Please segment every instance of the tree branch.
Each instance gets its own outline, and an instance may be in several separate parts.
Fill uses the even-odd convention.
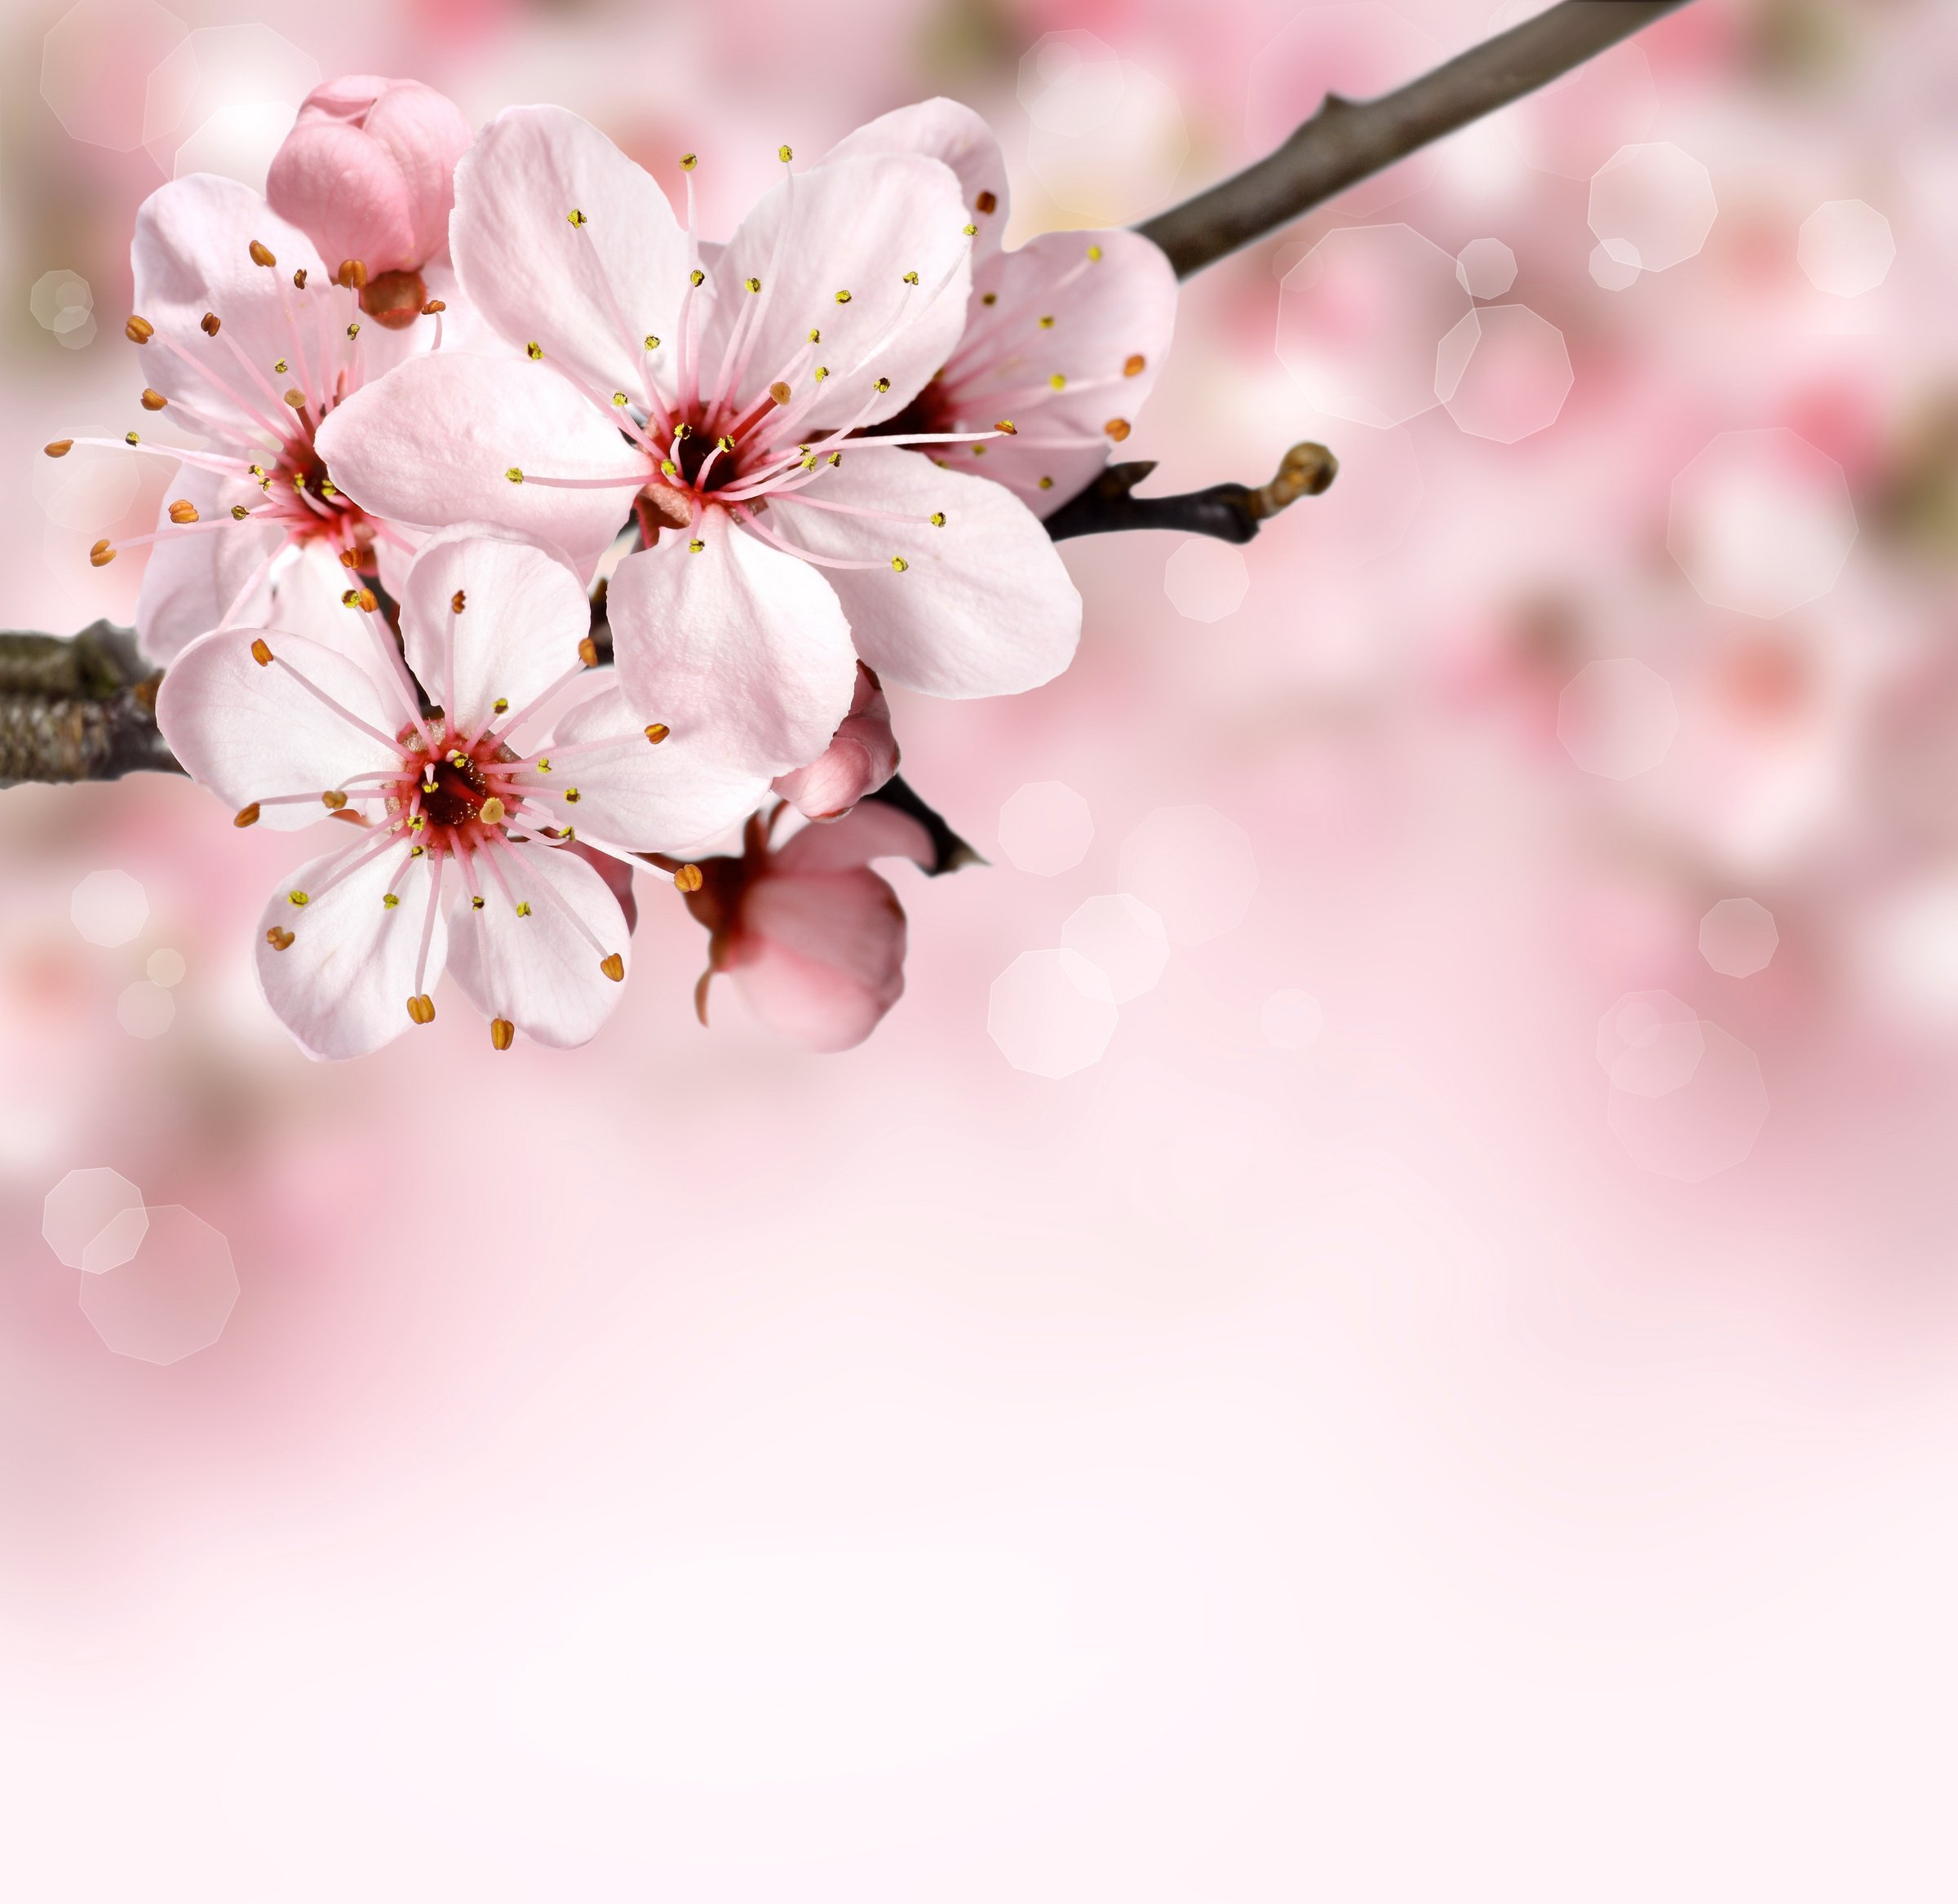
[[[161,675],[140,660],[132,633],[100,621],[70,639],[37,633],[0,632],[0,787],[24,781],[61,782],[116,779],[135,771],[182,772],[155,726],[155,692]]]
[[[1333,95],[1274,152],[1238,174],[1136,228],[1167,253],[1179,277],[1185,277],[1294,220],[1347,188],[1422,147],[1538,89],[1688,0],[1562,0],[1560,3],[1386,96],[1357,104]]]
[[[1337,460],[1325,445],[1303,442],[1288,451],[1271,481],[1256,489],[1235,482],[1216,485],[1203,490],[1161,498],[1138,498],[1132,493],[1158,466],[1151,461],[1112,464],[1091,486],[1046,520],[1048,534],[1056,541],[1082,535],[1138,529],[1158,529],[1207,535],[1236,544],[1251,541],[1263,521],[1304,496],[1322,494],[1337,473]]]

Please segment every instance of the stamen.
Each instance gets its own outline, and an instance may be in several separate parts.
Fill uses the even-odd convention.
[[[493,1048],[500,1052],[512,1048],[516,1029],[512,1022],[506,1018],[496,1017],[492,1020],[490,1026]]]
[[[166,407],[167,399],[161,393],[153,388],[146,387],[141,394],[140,401],[143,408],[153,413],[159,411]]]

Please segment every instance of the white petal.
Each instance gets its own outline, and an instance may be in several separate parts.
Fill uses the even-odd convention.
[[[405,582],[401,600],[407,662],[432,698],[467,733],[478,733],[496,718],[494,703],[502,699],[509,712],[521,710],[579,662],[578,646],[591,633],[590,604],[583,584],[562,560],[532,545],[466,527],[441,532],[424,544]],[[453,605],[459,595],[464,604],[459,614]]]
[[[457,170],[450,241],[456,268],[469,298],[505,338],[521,347],[534,341],[589,386],[608,396],[616,388],[640,396],[647,334],[660,336],[671,349],[688,267],[686,239],[658,184],[577,114],[555,106],[525,106],[507,110],[485,126]]]
[[[888,683],[955,698],[1023,692],[1064,671],[1079,641],[1080,599],[1052,542],[1026,507],[1001,485],[945,471],[914,450],[852,448],[837,469],[810,487],[806,503],[791,497],[773,502],[767,519],[786,541],[826,555],[880,559],[874,569],[825,570],[847,613],[857,653]],[[816,504],[853,504],[915,517],[906,523],[835,512]],[[941,529],[924,520],[935,511],[946,515]],[[909,565],[901,573],[889,565],[894,555]]]
[[[807,764],[822,752],[849,707],[857,677],[850,634],[835,594],[817,569],[733,528],[724,510],[709,508],[698,525],[702,551],[693,553],[684,535],[663,535],[657,547],[627,557],[613,577],[608,597],[620,680],[642,722],[660,721],[733,773],[755,773],[764,779]]]
[[[581,1045],[592,1037],[618,1002],[624,986],[601,972],[601,960],[609,954],[629,959],[630,932],[618,901],[605,879],[578,855],[534,844],[512,847],[499,863],[511,894],[479,863],[471,889],[451,891],[450,973],[485,1016],[507,1018],[538,1043],[555,1047]],[[566,914],[574,914],[600,943],[598,950]],[[509,895],[530,904],[529,916],[517,915]],[[472,893],[485,899],[481,910],[472,906]]]
[[[416,967],[431,895],[432,857],[415,858],[403,872],[405,845],[389,848],[333,885],[334,875],[375,844],[364,838],[348,848],[303,866],[269,901],[259,921],[255,962],[261,990],[272,1007],[311,1056],[340,1060],[370,1053],[410,1027],[406,1003],[415,993]],[[445,958],[446,927],[436,917],[423,986],[432,993]],[[398,874],[396,906],[385,906],[383,897]],[[308,894],[305,905],[293,905],[290,895],[295,891]],[[282,947],[268,935],[293,935]]]
[[[398,765],[397,754],[322,703],[285,666],[259,666],[250,650],[261,637],[277,658],[352,714],[384,736],[396,731],[403,715],[387,701],[372,675],[332,649],[277,631],[234,630],[206,635],[188,647],[166,673],[157,697],[157,718],[162,733],[188,772],[235,808],[290,794],[317,793],[339,786],[348,777]],[[326,817],[322,806],[305,802],[263,808],[262,823],[277,830],[294,830]]]
[[[1009,215],[1009,191],[1003,156],[990,126],[981,115],[956,100],[937,97],[889,112],[858,128],[831,148],[821,162],[869,153],[916,153],[937,160],[950,167],[958,177],[971,220],[978,228],[973,253],[975,266],[998,250]],[[981,201],[990,193],[990,210]]]
[[[675,730],[657,746],[645,740],[646,720],[617,688],[584,703],[555,724],[554,745],[561,749],[618,741],[618,751],[562,761],[560,772],[581,793],[574,821],[579,835],[631,851],[656,851],[687,857],[702,850],[759,806],[768,788],[765,777],[729,767],[701,735]]]
[[[250,506],[261,499],[255,484],[185,464],[172,480],[159,507],[157,525],[163,537],[151,547],[138,596],[135,619],[143,654],[156,665],[167,666],[192,640],[216,628],[269,557],[275,556],[286,538],[277,526],[225,520],[233,503]],[[256,622],[264,619],[269,582],[262,577],[240,607],[238,619]],[[171,502],[188,501],[197,510],[202,524],[188,533],[174,527],[167,513]]]
[[[650,472],[646,458],[545,361],[454,354],[446,350],[410,361],[339,405],[321,427],[317,439],[338,486],[370,512],[428,529],[475,522],[557,547],[583,577],[589,576],[631,512],[636,481]],[[512,467],[539,475],[619,479],[614,487],[572,490],[508,480]]]

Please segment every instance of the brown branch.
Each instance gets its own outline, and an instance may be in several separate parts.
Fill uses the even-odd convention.
[[[100,621],[70,639],[37,633],[0,632],[0,786],[25,781],[60,782],[115,779],[137,771],[182,772],[155,726],[155,691],[161,675],[141,661],[131,632]]]
[[[1560,3],[1387,95],[1361,103],[1328,95],[1316,113],[1266,158],[1136,228],[1166,252],[1181,277],[1292,222],[1336,194],[1413,152],[1545,85],[1688,0],[1562,0]]]
[[[1136,497],[1132,492],[1158,467],[1152,461],[1112,464],[1091,486],[1046,520],[1052,540],[1117,531],[1151,529],[1208,535],[1234,544],[1250,542],[1263,522],[1304,496],[1322,494],[1337,475],[1338,462],[1328,448],[1315,443],[1300,443],[1289,449],[1271,480],[1255,489],[1237,482],[1216,485],[1201,491],[1158,498]]]

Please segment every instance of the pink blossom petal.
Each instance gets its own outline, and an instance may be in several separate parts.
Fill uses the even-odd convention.
[[[343,869],[373,849],[374,841],[362,837],[351,846],[301,866],[270,898],[259,921],[255,966],[265,1000],[309,1055],[317,1059],[346,1059],[369,1054],[410,1028],[406,1002],[415,994],[418,963],[429,903],[432,857],[405,862],[406,846],[385,851],[335,881]],[[420,990],[432,993],[444,965],[447,936],[445,921],[436,917]],[[398,902],[392,909],[382,903],[392,882]],[[303,906],[292,903],[295,892],[309,896]]]
[[[819,364],[830,372],[810,408],[797,412],[800,431],[883,419],[900,412],[950,354],[963,327],[972,242],[962,234],[968,219],[955,178],[934,159],[906,156],[839,158],[781,182],[750,210],[714,270],[718,296],[703,348],[703,388],[711,393],[728,332],[752,296],[742,286],[752,277],[765,286],[738,395],[745,405],[782,379],[801,395]],[[812,329],[822,334],[813,355],[807,343]],[[873,387],[880,378],[889,387],[879,396]]]
[[[733,527],[723,510],[709,509],[699,525],[700,552],[693,551],[682,534],[663,535],[658,547],[627,557],[611,580],[609,600],[620,680],[641,720],[661,722],[721,759],[727,768],[767,778],[806,764],[822,753],[848,709],[857,677],[849,630],[835,592],[817,569]]]
[[[857,686],[849,711],[825,752],[808,767],[776,778],[773,789],[808,818],[828,821],[839,817],[886,783],[896,771],[899,756],[887,700],[872,671],[858,663]]]
[[[450,972],[458,984],[485,1016],[507,1018],[527,1036],[548,1047],[573,1047],[590,1040],[617,1005],[624,988],[600,969],[606,955],[629,959],[630,929],[608,882],[572,852],[533,844],[512,847],[500,865],[512,895],[530,906],[529,915],[521,917],[493,875],[478,866],[472,883],[452,870],[450,879]],[[472,896],[484,898],[480,910],[472,904]]]
[[[770,1026],[820,1052],[839,1052],[862,1042],[902,994],[906,929],[904,913],[889,885],[865,867],[809,877],[769,875],[756,880],[744,897],[741,929],[728,967],[751,1010]]]
[[[185,649],[166,675],[157,696],[158,728],[188,772],[236,809],[292,794],[316,794],[339,787],[351,776],[396,766],[399,755],[329,708],[297,678],[300,675],[354,716],[383,734],[393,732],[402,718],[368,671],[330,648],[278,631],[234,630],[206,635]],[[311,801],[263,807],[262,823],[277,830],[294,830],[327,817],[322,805]],[[262,639],[276,658],[274,665],[260,666],[251,649]]]
[[[306,232],[336,265],[343,259],[360,259],[371,275],[415,268],[422,260],[409,188],[394,156],[356,126],[328,117],[309,122],[303,116],[275,153],[267,179],[266,197],[287,220]]]
[[[684,235],[658,184],[587,122],[558,107],[513,108],[490,122],[458,170],[452,243],[454,263],[468,298],[503,336],[521,347],[536,341],[547,356],[605,396],[617,389],[640,396],[648,334],[662,339],[661,360],[677,349],[676,318],[689,265]]]
[[[428,693],[467,733],[478,733],[498,720],[498,701],[505,714],[522,711],[580,662],[579,644],[590,635],[590,603],[581,582],[562,560],[534,546],[464,526],[441,532],[425,542],[407,578],[401,597],[403,638],[408,663]]]
[[[413,241],[410,255],[401,260],[401,268],[414,268],[446,255],[455,169],[475,136],[467,120],[445,95],[420,82],[405,81],[391,83],[365,115],[363,131],[392,157],[402,182]],[[366,258],[363,251],[346,254]]]
[[[769,519],[785,540],[817,553],[877,562],[875,568],[825,571],[847,614],[857,653],[887,681],[928,693],[956,698],[1020,693],[1061,674],[1072,659],[1081,627],[1081,600],[1052,542],[1021,503],[999,485],[946,471],[911,451],[852,449],[839,467],[810,487],[806,504],[792,497],[773,500]],[[901,522],[817,507],[816,503],[850,504],[911,518]],[[945,526],[932,527],[927,518],[942,512]],[[893,572],[893,556],[907,563],[903,573]]]
[[[446,350],[406,362],[334,410],[317,438],[339,486],[361,507],[377,515],[430,529],[473,522],[562,549],[582,577],[590,575],[630,511],[633,493],[628,479],[645,467],[645,459],[570,384],[545,364],[516,358],[453,355]],[[573,478],[618,476],[622,486],[595,489],[560,489],[508,480],[510,467]]]
[[[788,839],[774,856],[773,864],[784,872],[804,877],[862,866],[878,858],[904,857],[929,870],[937,857],[929,835],[920,822],[888,804],[866,800],[839,821],[807,826]]]
[[[890,112],[857,129],[831,149],[821,163],[853,156],[910,153],[936,159],[950,166],[958,177],[970,219],[978,228],[973,253],[975,267],[999,250],[1009,215],[1009,189],[1003,157],[992,130],[982,116],[955,100],[937,97]],[[990,194],[990,210],[983,200]]]
[[[159,503],[157,528],[162,538],[150,550],[138,596],[135,615],[143,654],[156,666],[167,666],[193,640],[217,627],[258,570],[286,541],[284,531],[275,525],[246,521],[189,534],[175,533],[167,510],[172,503],[185,500],[196,507],[201,522],[220,523],[234,503],[249,507],[262,499],[254,483],[185,464],[179,469]],[[264,620],[271,591],[268,581],[259,583],[240,608],[237,620]]]
[[[616,739],[618,749],[564,763],[564,772],[574,774],[580,793],[577,823],[578,833],[627,851],[656,851],[690,856],[712,844],[760,805],[767,789],[764,776],[730,768],[714,749],[709,736],[676,728],[658,745],[646,741],[645,717],[616,687],[578,706],[554,724],[554,745],[561,749],[596,747]]]

